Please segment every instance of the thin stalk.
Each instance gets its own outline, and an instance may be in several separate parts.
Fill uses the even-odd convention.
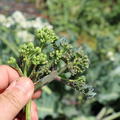
[[[28,100],[30,101],[26,104],[25,109],[25,120],[31,120],[31,101],[33,100]],[[27,78],[27,74],[26,67],[27,67],[25,63],[24,73],[24,77],[25,75]]]
[[[113,113],[113,114],[109,116],[104,118],[103,120],[113,120],[119,117],[120,117],[120,112],[116,112],[118,113]]]
[[[31,104],[32,100],[30,100],[27,104],[25,109],[26,119],[27,120],[31,120]]]
[[[28,77],[27,76],[27,63],[26,61],[24,68],[24,76]]]
[[[113,113],[115,111],[111,108],[109,108],[106,113],[106,115]]]
[[[107,110],[105,106],[103,109],[102,107],[102,109],[98,114],[96,118],[97,120],[101,120],[104,116],[105,115]]]
[[[20,76],[23,76],[23,72],[22,71],[18,65],[19,64],[15,64],[14,67],[11,65],[10,66],[18,72]]]
[[[35,73],[36,65],[34,65],[33,69],[29,76],[30,79]]]

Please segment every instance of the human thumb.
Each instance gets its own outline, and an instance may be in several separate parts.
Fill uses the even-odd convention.
[[[32,82],[29,78],[24,77],[20,77],[19,80],[13,81],[7,89],[1,94],[0,95],[0,120],[13,120],[15,117],[25,105],[29,100],[30,99],[31,99],[34,89],[34,86]]]

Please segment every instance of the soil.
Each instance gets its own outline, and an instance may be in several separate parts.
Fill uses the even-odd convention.
[[[40,10],[36,8],[35,3],[29,2],[24,2],[25,0],[24,1],[20,0],[0,0],[0,13],[3,14],[9,15],[13,13],[14,11],[18,10],[22,12],[28,16],[26,17],[33,17],[40,16],[44,18],[49,18],[47,16],[43,15],[42,15]]]

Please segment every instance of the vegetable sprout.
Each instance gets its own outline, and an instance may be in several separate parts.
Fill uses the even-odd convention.
[[[86,91],[85,93],[87,87],[86,86],[84,72],[88,69],[89,65],[89,61],[88,57],[84,53],[81,48],[76,48],[71,45],[66,39],[61,39],[56,35],[52,29],[49,29],[46,27],[39,30],[37,30],[35,34],[35,40],[32,42],[27,42],[21,45],[18,50],[19,52],[19,56],[18,58],[10,57],[9,61],[8,62],[11,66],[17,70],[21,76],[26,76],[31,78],[31,79],[34,83],[35,87],[35,91],[39,89],[43,86],[53,81],[54,80],[58,80],[62,82],[76,90],[77,90],[85,95],[87,95]],[[30,120],[30,110],[27,110],[25,111],[27,112],[29,111],[29,114],[27,113],[26,120]],[[26,104],[26,109],[30,108],[29,107],[28,108]]]

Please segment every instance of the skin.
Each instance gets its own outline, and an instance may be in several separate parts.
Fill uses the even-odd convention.
[[[21,112],[20,112],[26,104],[31,98],[34,99],[40,97],[41,93],[41,91],[37,91],[37,92],[33,94],[34,90],[34,85],[32,81],[29,78],[25,77],[20,77],[18,73],[12,68],[8,66],[4,65],[0,65],[0,120],[25,120],[24,114]],[[37,107],[35,103],[33,101],[32,103],[31,114],[32,120],[38,120]]]

